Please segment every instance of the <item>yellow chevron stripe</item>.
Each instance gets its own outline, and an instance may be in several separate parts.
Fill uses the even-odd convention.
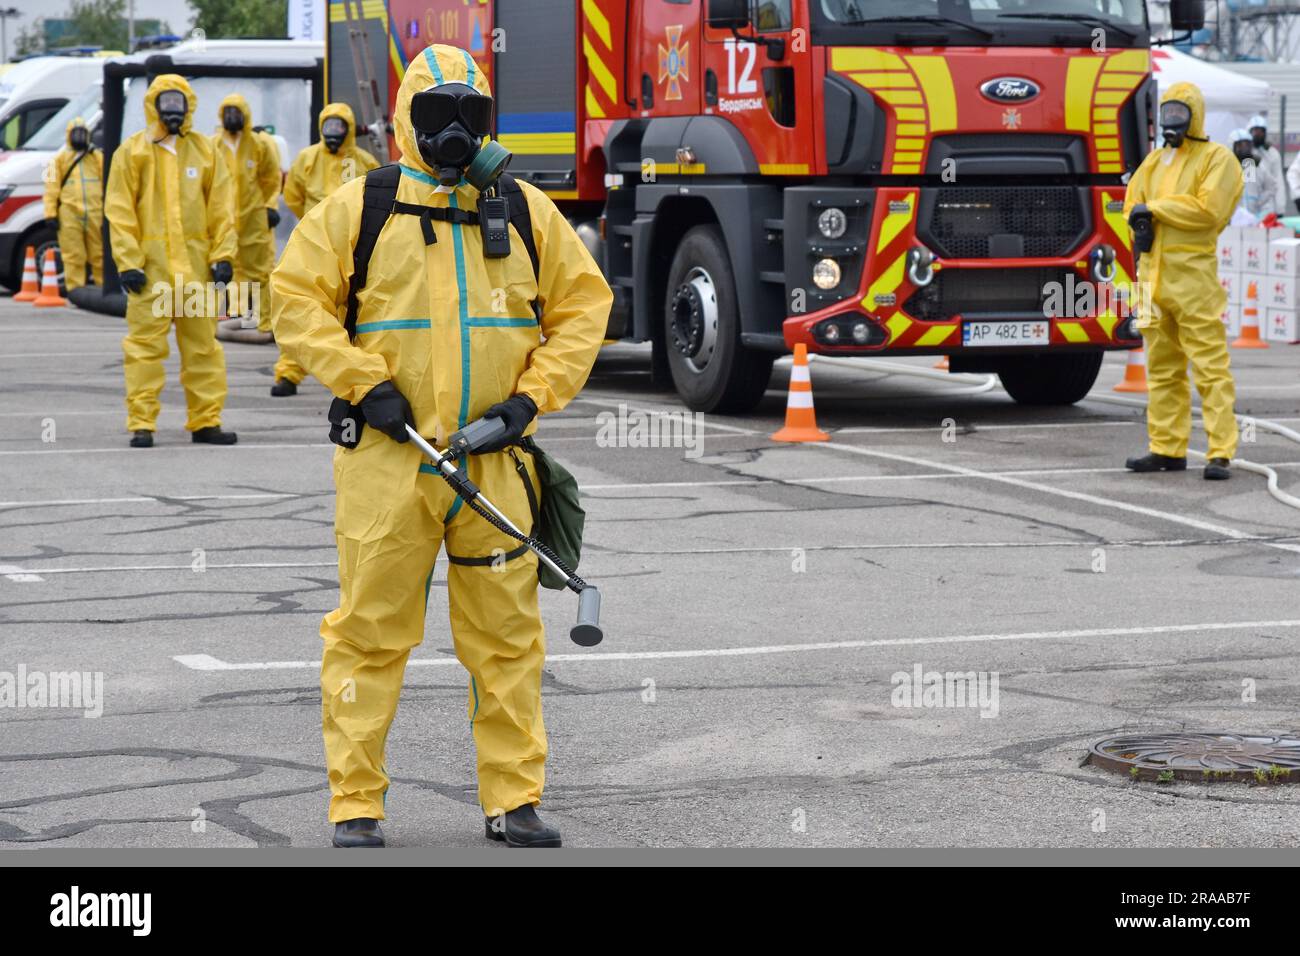
[[[1112,312],[1108,312],[1096,318],[1096,322],[1103,330],[1107,338],[1113,338],[1113,330],[1118,321],[1118,317]]]
[[[1145,75],[1151,71],[1151,59],[1149,51],[1136,49],[1118,53],[1109,57],[1106,64],[1106,71],[1126,71]]]
[[[946,60],[940,56],[908,56],[907,60],[924,90],[930,128],[934,132],[956,129],[958,115],[954,84]]]
[[[895,108],[895,112],[896,119],[900,122],[914,122],[924,124],[927,118],[925,110],[921,109],[906,107]]]
[[[374,19],[387,20],[387,8],[384,0],[364,0],[360,5],[360,17],[367,20]],[[338,0],[332,0],[329,4],[329,19],[331,23],[347,21],[347,13],[342,2]],[[358,6],[354,4],[352,8],[355,15]]]
[[[896,313],[887,321],[886,325],[890,332],[890,344],[896,341],[912,326],[913,322],[902,313]]]
[[[831,70],[842,73],[857,71],[884,70],[901,70],[906,68],[902,59],[894,54],[868,48],[848,47],[850,48],[831,48]]]
[[[895,292],[903,282],[906,263],[906,253],[903,253],[881,274],[871,286],[863,303],[871,312],[880,308],[876,301],[876,296],[885,296]]]
[[[1131,90],[1136,87],[1143,76],[1139,74],[1125,74],[1105,72],[1100,77],[1098,83],[1098,89],[1118,89]]]
[[[603,43],[607,50],[612,51],[612,43],[610,23],[598,5],[594,0],[583,0],[583,12],[586,19]]]
[[[592,118],[603,118],[607,115],[597,98],[590,84],[585,88],[585,102],[587,115]]]
[[[1087,333],[1080,322],[1071,322],[1057,321],[1056,327],[1067,340],[1072,343],[1087,343],[1090,341]]]
[[[882,222],[876,249],[877,255],[892,243],[911,222],[915,212],[916,200],[916,193],[911,193],[906,197],[907,210],[903,212],[889,212]]]
[[[613,103],[617,103],[617,84],[612,73],[602,59],[588,37],[584,35],[583,40],[584,53],[590,74],[597,82],[609,101]]]
[[[1099,106],[1112,105],[1117,105],[1122,103],[1127,100],[1130,94],[1130,90],[1098,90],[1095,95],[1094,103]]]
[[[760,174],[765,175],[808,175],[811,170],[808,164],[788,164],[760,164]]]
[[[917,89],[917,85],[911,74],[906,72],[895,72],[891,73],[855,73],[850,75],[855,81],[872,90],[892,88]]]
[[[936,327],[928,329],[915,343],[919,347],[936,346],[942,344],[957,331],[957,324]]]
[[[1068,66],[1065,96],[1066,114],[1065,129],[1087,132],[1090,128],[1089,113],[1092,106],[1092,96],[1098,75],[1104,63],[1100,57],[1079,55],[1070,57]]]
[[[923,100],[920,92],[913,90],[885,90],[883,91],[875,91],[875,95],[885,102],[891,104],[921,104]]]

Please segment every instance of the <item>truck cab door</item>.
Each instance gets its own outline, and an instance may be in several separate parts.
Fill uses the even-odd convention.
[[[812,59],[808,39],[807,4],[784,0],[761,0],[752,6],[755,18],[748,29],[739,31],[743,40],[725,30],[704,26],[705,113],[726,117],[744,135],[763,173],[782,175],[809,175],[815,167],[815,117],[809,105],[813,103]]]
[[[638,68],[630,79],[640,115],[657,116],[686,116],[700,114],[702,101],[702,82],[701,3],[697,0],[643,0],[635,6],[640,7],[640,28],[632,35],[640,37]]]

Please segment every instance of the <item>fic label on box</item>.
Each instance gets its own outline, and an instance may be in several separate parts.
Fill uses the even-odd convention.
[[[1300,342],[1300,313],[1293,310],[1268,309],[1265,330],[1265,338],[1269,341],[1291,343]]]
[[[1269,247],[1270,252],[1267,270],[1270,275],[1294,278],[1300,278],[1300,238],[1285,238],[1272,240]]]

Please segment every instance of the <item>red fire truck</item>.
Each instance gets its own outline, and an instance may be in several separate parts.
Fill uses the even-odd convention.
[[[1122,205],[1125,181],[1150,148],[1157,106],[1150,62],[1151,26],[1142,0],[331,0],[327,43],[329,98],[349,101],[382,143],[404,66],[430,42],[452,43],[469,50],[492,80],[497,101],[496,136],[514,155],[511,172],[546,191],[569,216],[616,290],[610,338],[652,343],[654,367],[695,411],[747,411],[762,397],[775,358],[802,342],[814,353],[841,355],[948,355],[952,371],[996,372],[1015,401],[1037,404],[1072,404],[1093,386],[1104,350],[1133,348],[1141,341],[1123,303],[1134,270]],[[1201,0],[1171,0],[1175,30],[1204,25]]]

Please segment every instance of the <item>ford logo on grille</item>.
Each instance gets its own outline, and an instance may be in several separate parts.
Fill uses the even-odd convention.
[[[1027,79],[1011,77],[1004,77],[989,81],[981,87],[981,93],[987,98],[994,101],[1004,103],[1024,103],[1032,100],[1039,95],[1040,89],[1038,85]]]

